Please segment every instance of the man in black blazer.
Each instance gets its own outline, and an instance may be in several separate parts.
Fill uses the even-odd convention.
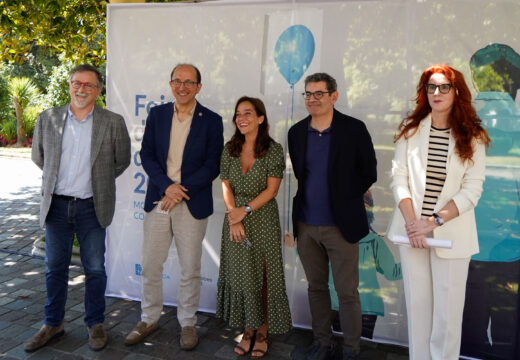
[[[365,124],[359,120],[341,113],[333,108],[338,96],[336,80],[326,73],[316,73],[305,78],[305,105],[310,115],[293,126],[288,133],[289,150],[294,173],[298,181],[298,189],[293,201],[293,224],[299,254],[308,282],[308,293],[315,341],[303,354],[294,353],[292,358],[315,359],[330,359],[335,352],[332,342],[330,294],[328,284],[328,265],[330,260],[335,287],[338,291],[340,320],[344,335],[343,353],[345,359],[356,359],[359,353],[361,330],[361,309],[358,291],[358,241],[369,233],[369,229],[363,199],[363,195],[377,179],[375,150]]]

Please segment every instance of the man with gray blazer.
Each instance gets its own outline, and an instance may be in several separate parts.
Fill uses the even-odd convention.
[[[47,298],[44,323],[40,330],[25,343],[25,351],[32,352],[44,346],[53,338],[61,336],[64,332],[64,320],[69,268],[73,243],[75,236],[80,244],[82,262],[86,278],[85,293],[85,321],[89,334],[89,347],[95,351],[104,349],[108,338],[103,327],[105,306],[106,273],[105,268],[105,229],[112,221],[115,205],[115,178],[123,173],[130,163],[130,140],[124,120],[120,115],[98,107],[95,102],[103,87],[102,75],[94,66],[83,64],[71,70],[69,81],[70,104],[42,112],[38,117],[34,132],[32,148],[32,161],[43,170],[40,212],[40,226],[45,227],[46,263],[47,267],[46,276]]]

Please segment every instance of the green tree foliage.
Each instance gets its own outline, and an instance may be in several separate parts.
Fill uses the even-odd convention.
[[[0,62],[0,125],[5,121],[9,119],[11,115],[11,101],[8,89],[9,72],[9,68],[4,64]]]
[[[72,62],[65,59],[63,55],[59,57],[62,62],[61,65],[54,67],[51,75],[49,79],[49,83],[46,89],[46,93],[43,98],[42,107],[45,108],[58,107],[69,103],[70,99],[68,79],[70,71],[74,66]]]
[[[17,139],[16,146],[22,146],[27,140],[27,136],[24,124],[24,113],[28,106],[37,103],[40,93],[36,85],[28,78],[13,78],[9,80],[8,89],[15,112],[17,127]]]
[[[45,93],[48,85],[50,77],[54,67],[59,66],[61,63],[59,56],[50,54],[49,52],[35,44],[31,49],[26,61],[22,63],[13,62],[8,64],[10,71],[10,77],[27,77],[32,79],[32,80],[42,93]]]
[[[88,62],[97,65],[105,62],[106,2],[97,0],[0,0],[0,36],[2,40],[0,44],[0,60],[15,61],[21,63],[29,59],[33,47],[37,46],[52,54],[64,53],[66,58],[76,63]]]

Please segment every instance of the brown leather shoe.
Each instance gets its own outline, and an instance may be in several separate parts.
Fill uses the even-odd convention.
[[[59,326],[51,326],[43,325],[38,332],[33,335],[32,337],[27,340],[24,346],[24,350],[27,352],[32,352],[37,350],[46,345],[51,339],[61,337],[64,333],[64,325],[60,324]]]
[[[150,324],[141,321],[137,323],[137,324],[133,330],[129,333],[125,339],[125,345],[133,345],[138,343],[145,339],[149,335],[159,328],[159,323],[157,322]]]
[[[193,326],[185,326],[187,327],[183,327],[181,331],[180,346],[182,350],[191,350],[193,349],[197,346],[198,342],[198,336],[196,330]]]
[[[102,323],[99,323],[88,329],[89,334],[88,345],[91,350],[96,351],[100,351],[106,346],[108,337],[105,331]]]

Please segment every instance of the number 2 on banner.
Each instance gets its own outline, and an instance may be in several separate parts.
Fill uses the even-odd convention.
[[[134,175],[134,179],[138,179],[139,177],[139,183],[135,188],[133,193],[144,194],[146,193],[145,189],[143,189],[144,186],[146,181],[146,177],[143,173],[139,172],[138,172]]]

